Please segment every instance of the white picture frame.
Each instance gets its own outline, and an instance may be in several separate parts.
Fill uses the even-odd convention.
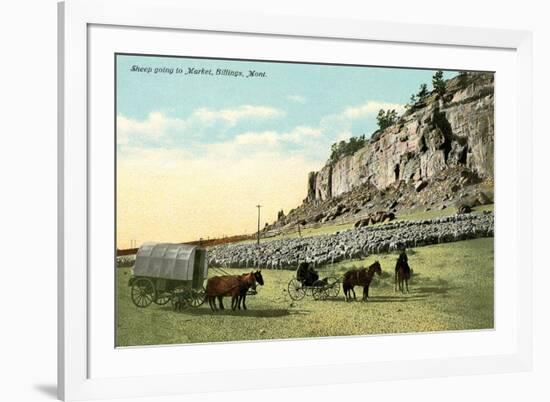
[[[59,261],[58,360],[58,395],[64,400],[128,397],[139,397],[253,388],[280,387],[375,380],[505,372],[529,370],[532,364],[531,303],[532,254],[532,190],[531,153],[532,37],[530,32],[488,29],[373,22],[357,20],[330,20],[293,16],[206,13],[187,9],[182,2],[175,0],[69,0],[59,4],[59,137],[59,193],[58,254]],[[115,27],[157,30],[167,34],[181,32],[207,33],[289,39],[327,40],[339,43],[374,43],[380,45],[416,45],[435,48],[448,47],[467,50],[481,49],[507,52],[514,61],[507,66],[506,78],[515,95],[510,102],[515,119],[511,131],[508,167],[513,174],[509,187],[514,202],[499,204],[496,211],[496,236],[510,236],[509,243],[516,256],[521,255],[521,267],[515,258],[505,262],[496,255],[496,265],[503,264],[516,273],[522,271],[511,284],[514,318],[507,330],[503,351],[486,353],[478,350],[468,353],[459,348],[453,356],[443,358],[423,355],[421,350],[400,359],[357,360],[350,362],[318,359],[288,367],[269,362],[270,356],[291,351],[295,344],[286,342],[249,343],[256,353],[266,353],[266,363],[253,369],[239,368],[174,374],[168,370],[133,376],[118,368],[109,373],[92,370],[91,362],[101,353],[98,347],[91,347],[94,334],[92,329],[94,305],[90,283],[90,204],[92,200],[89,189],[91,166],[89,106],[93,103],[90,93],[95,81],[90,81],[90,30],[94,27]],[[514,237],[499,225],[498,214],[504,214],[513,221]],[[180,351],[195,359],[209,350],[191,345]],[[375,342],[374,337],[338,340],[338,342]],[[467,335],[456,333],[445,335],[448,343]],[[131,359],[132,350],[126,350],[120,359]],[[428,333],[419,342],[431,343]],[[503,282],[496,279],[496,294]],[[239,379],[244,376],[250,380],[244,385]]]

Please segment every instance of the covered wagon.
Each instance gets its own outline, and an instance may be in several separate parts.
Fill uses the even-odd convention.
[[[130,279],[128,284],[131,288],[131,297],[134,304],[139,307],[147,307],[153,302],[159,305],[163,305],[171,301],[185,302],[194,307],[198,307],[204,302],[205,296],[203,285],[208,273],[207,256],[207,250],[196,245],[182,244],[156,243],[146,243],[140,247],[137,253],[133,270],[133,275]]]

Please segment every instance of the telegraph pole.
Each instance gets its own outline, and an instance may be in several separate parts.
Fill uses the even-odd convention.
[[[258,204],[256,207],[258,208],[258,224],[257,239],[257,243],[259,246],[260,242],[260,210],[262,206]]]

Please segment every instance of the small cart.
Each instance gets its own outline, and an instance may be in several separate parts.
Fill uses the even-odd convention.
[[[288,284],[288,294],[292,300],[301,300],[307,295],[312,296],[314,300],[325,300],[331,298],[335,298],[338,296],[340,289],[340,284],[341,280],[335,277],[330,276],[318,281],[308,284],[295,278],[291,279]]]
[[[133,269],[133,275],[130,279],[128,284],[131,288],[131,297],[134,304],[141,308],[147,307],[153,303],[163,305],[169,302],[189,305],[193,307],[197,307],[203,304],[205,299],[205,290],[203,285],[208,273],[207,258],[207,253],[206,249],[193,245],[183,244],[153,243],[146,243],[139,248]]]

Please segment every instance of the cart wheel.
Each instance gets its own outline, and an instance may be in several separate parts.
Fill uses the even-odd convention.
[[[171,304],[174,310],[177,311],[181,310],[187,305],[187,301],[183,293],[181,292],[174,292],[172,295],[171,300]]]
[[[328,293],[326,288],[324,287],[314,287],[312,290],[312,295],[314,300],[326,300],[328,297]]]
[[[156,298],[156,292],[155,287],[153,283],[150,279],[146,278],[137,278],[133,283],[131,291],[131,297],[134,304],[138,307],[143,308],[149,306]]]
[[[327,284],[326,289],[328,296],[328,297],[335,298],[339,295],[340,289],[340,281],[335,277],[328,277],[327,280]]]
[[[164,294],[157,296],[156,300],[154,300],[154,303],[158,305],[164,305],[171,301],[172,297],[172,294],[168,293],[164,293]]]
[[[294,278],[289,282],[288,287],[288,292],[291,299],[296,301],[304,298],[306,294],[306,292],[302,285],[297,279]]]
[[[202,305],[205,301],[206,295],[205,296],[205,291],[204,287],[199,289],[193,289],[191,290],[191,294],[189,302],[192,307],[196,308]]]

